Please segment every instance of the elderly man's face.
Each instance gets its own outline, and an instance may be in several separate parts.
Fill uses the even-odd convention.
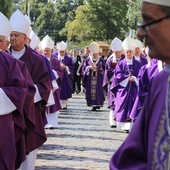
[[[5,51],[8,47],[9,43],[8,42],[4,36],[0,35],[0,50]]]
[[[133,51],[131,50],[127,50],[126,49],[125,54],[126,59],[130,59],[130,61],[133,57]]]
[[[152,22],[160,19],[165,17],[167,15],[162,11],[161,11],[158,5],[153,4],[145,2],[144,3],[143,1],[141,10],[142,14],[142,25],[151,23],[147,25],[139,27],[137,34],[139,38],[145,38],[145,43],[146,41],[147,46],[149,46],[149,56],[153,58],[157,58],[168,63],[170,63],[170,37],[170,18],[166,18],[159,21],[159,22],[152,23],[149,22]]]
[[[62,57],[65,56],[65,51],[61,51],[63,50],[59,51],[59,52]]]
[[[98,59],[99,54],[97,53],[93,53],[93,59]]]
[[[138,57],[139,55],[140,57],[141,51],[139,47],[138,47],[136,47],[134,51],[134,55]]]
[[[121,58],[122,52],[123,51],[116,51],[114,52],[117,59]]]
[[[44,48],[43,50],[43,54],[47,57],[51,57],[52,53],[52,49],[48,48]]]
[[[17,32],[11,32],[10,37],[10,41],[11,45],[13,48],[13,49],[17,51],[17,50],[21,50],[23,47],[27,39],[27,36],[24,34]]]

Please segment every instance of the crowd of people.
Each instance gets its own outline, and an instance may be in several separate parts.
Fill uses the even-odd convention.
[[[94,42],[80,51],[75,48],[69,53],[67,50],[67,44],[63,41],[56,43],[56,50],[54,50],[54,41],[47,35],[40,41],[38,37],[30,26],[31,22],[27,15],[23,15],[21,11],[18,8],[11,16],[9,21],[4,14],[0,13],[0,20],[3,24],[0,29],[0,53],[1,61],[0,68],[2,73],[1,76],[0,102],[1,108],[0,114],[1,128],[0,132],[3,137],[0,149],[1,154],[0,161],[0,169],[5,170],[34,170],[37,150],[47,139],[45,129],[52,129],[58,127],[58,117],[60,109],[67,109],[69,100],[72,96],[73,93],[79,94],[83,90],[86,96],[87,105],[91,107],[93,111],[102,107],[105,99],[102,87],[105,65],[104,59],[99,56],[99,45]],[[5,129],[2,127],[7,126]]]
[[[142,9],[143,25],[139,25],[138,37],[146,39],[147,47],[139,40],[130,36],[126,37],[123,41],[116,37],[113,40],[110,45],[111,49],[106,61],[99,53],[101,48],[97,42],[93,42],[86,47],[80,50],[75,48],[68,52],[67,45],[64,41],[58,42],[54,51],[54,42],[51,37],[47,35],[40,41],[38,37],[30,26],[31,22],[28,16],[22,14],[20,10],[16,10],[8,20],[4,14],[0,13],[0,22],[4,24],[0,28],[0,56],[1,60],[0,67],[1,72],[0,105],[0,119],[1,125],[0,133],[3,138],[0,145],[0,169],[5,170],[34,170],[37,150],[47,139],[45,129],[52,129],[58,127],[58,117],[60,109],[68,109],[68,103],[73,94],[84,93],[87,105],[95,112],[103,106],[106,99],[109,112],[109,121],[111,128],[115,128],[130,132],[127,138],[110,160],[110,170],[135,170],[139,169],[143,170],[170,169],[169,154],[169,137],[170,139],[169,110],[169,51],[168,47],[170,43],[168,35],[170,35],[169,11],[170,3],[166,0],[159,1],[155,0],[143,0]],[[160,29],[156,27],[157,33],[152,27],[155,23],[160,24]],[[156,33],[160,36],[155,39]],[[165,28],[164,21],[168,28]]]

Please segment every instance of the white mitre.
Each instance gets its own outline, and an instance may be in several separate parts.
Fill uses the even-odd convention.
[[[121,51],[122,49],[122,42],[119,38],[115,37],[111,43],[111,47],[113,51]]]
[[[27,20],[31,26],[31,22],[31,21],[28,15],[25,14],[24,16]],[[33,27],[30,26],[28,32],[27,33],[27,37],[30,37],[31,32],[32,28]]]
[[[67,47],[67,45],[64,41],[60,41],[62,42],[57,43],[57,49],[60,51],[65,51]]]
[[[29,16],[25,14],[24,17],[25,15],[25,17],[28,21],[31,26],[31,20]]]
[[[100,48],[98,44],[96,42],[92,42],[89,46],[90,51],[93,53],[99,53]]]
[[[0,35],[5,36],[3,37],[9,38],[12,28],[10,21],[9,21],[5,15],[0,12],[0,23],[2,23],[0,27]]]
[[[28,20],[26,18],[21,12],[18,8],[12,15],[10,19],[10,22],[12,26],[12,31],[14,31],[22,33],[27,35],[29,30],[30,25]]]
[[[42,49],[48,48],[53,49],[54,47],[54,41],[47,35],[42,39],[41,44]]]
[[[134,39],[135,47],[137,48],[138,46],[141,50],[143,48],[143,44],[140,40],[136,39]]]
[[[32,29],[29,37],[31,39],[30,46],[33,50],[34,49],[39,45],[39,41],[37,36],[33,30]]]
[[[134,39],[129,36],[125,38],[122,44],[123,50],[129,50],[133,51],[135,48],[135,44]]]

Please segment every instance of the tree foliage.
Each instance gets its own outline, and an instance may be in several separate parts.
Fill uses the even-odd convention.
[[[27,5],[30,4],[30,10],[29,12],[32,23],[32,27],[36,34],[41,38],[47,34],[52,37],[55,42],[61,41],[62,40],[66,41],[70,41],[75,44],[84,44],[85,42],[96,41],[105,41],[110,43],[114,37],[118,37],[123,40],[128,33],[131,28],[135,29],[138,21],[140,21],[140,9],[139,11],[140,4],[140,0],[84,0],[22,0],[12,0],[15,2],[13,6],[13,11],[17,8],[21,9],[24,14],[26,11],[26,6],[25,2],[27,1]],[[5,2],[8,0],[2,0]]]
[[[81,42],[79,41],[90,39],[92,35],[91,36],[92,32],[90,30],[91,26],[89,20],[92,15],[90,14],[89,5],[80,5],[75,12],[75,19],[71,21],[69,19],[66,23],[64,28],[60,31],[60,35],[67,35],[68,39],[68,40],[75,41]]]
[[[5,16],[9,18],[11,14],[12,2],[11,0],[1,0],[0,3],[0,10]]]
[[[137,22],[138,23],[141,19],[141,14],[140,10],[141,0],[130,0],[128,6],[128,10],[127,15],[128,23],[131,28],[136,29]]]

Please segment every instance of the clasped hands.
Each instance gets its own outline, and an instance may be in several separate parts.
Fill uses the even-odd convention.
[[[66,65],[62,63],[60,63],[62,69],[66,69]]]
[[[96,71],[97,66],[93,64],[90,66],[90,68],[92,71]]]
[[[130,82],[134,82],[135,81],[133,76],[130,76],[129,79]]]

